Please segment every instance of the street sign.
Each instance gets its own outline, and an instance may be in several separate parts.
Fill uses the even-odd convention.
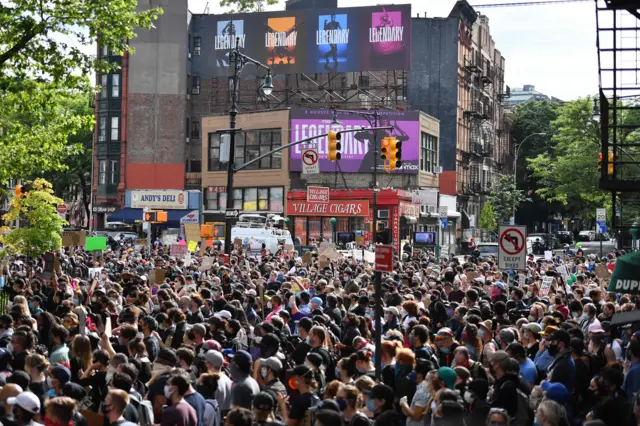
[[[502,225],[499,227],[498,254],[499,268],[504,269],[524,270],[526,266],[526,226],[518,226]]]
[[[604,208],[597,208],[596,211],[596,221],[598,222],[602,222],[606,221],[606,209]]]
[[[234,210],[226,210],[225,213],[225,217],[228,218],[236,218],[240,215],[239,210],[232,209]]]
[[[448,223],[448,221],[446,217],[441,217],[440,220],[441,224],[441,228],[443,229],[447,229]]]
[[[602,234],[607,232],[607,230],[606,223],[602,222],[597,222],[597,233],[598,233]]]
[[[319,174],[320,172],[319,157],[317,149],[313,148],[309,148],[302,151],[302,174]]]
[[[448,207],[446,206],[440,206],[438,210],[440,218],[447,218],[448,214]]]
[[[379,272],[393,272],[393,246],[389,245],[375,245],[375,270]]]
[[[65,215],[68,209],[68,208],[66,204],[59,204],[57,208],[57,212],[61,215]]]
[[[427,206],[433,206],[437,205],[438,199],[438,191],[436,190],[423,189],[420,189],[412,191],[412,204],[416,205]]]

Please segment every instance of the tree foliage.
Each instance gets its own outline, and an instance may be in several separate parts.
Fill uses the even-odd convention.
[[[220,0],[220,7],[230,7],[232,12],[236,13],[247,12],[256,12],[264,10],[265,5],[274,5],[278,3],[278,0]]]
[[[492,205],[491,201],[487,200],[483,205],[480,215],[480,229],[487,231],[495,231],[497,228],[497,223],[493,205]]]
[[[65,108],[69,99],[94,90],[88,76],[94,72],[115,70],[118,65],[97,58],[90,52],[99,36],[100,43],[115,52],[133,52],[127,41],[135,37],[135,28],[149,28],[162,11],[157,8],[141,11],[137,10],[138,0],[124,0],[96,1],[90,0],[14,0],[0,3],[0,106],[0,143],[3,149],[0,155],[0,183],[5,183],[8,178],[19,178],[30,175],[37,175],[43,171],[65,169],[65,158],[78,153],[67,145],[67,136],[90,126],[91,114],[77,115]]]
[[[512,217],[513,208],[515,205],[516,211],[521,203],[531,201],[531,199],[526,196],[523,190],[517,189],[511,176],[502,175],[493,186],[490,196],[492,207],[497,220],[503,220]]]
[[[20,227],[9,230],[5,229],[6,233],[0,237],[0,241],[3,246],[0,256],[18,253],[35,257],[40,256],[49,251],[54,251],[59,249],[61,245],[61,234],[66,221],[57,214],[57,206],[64,201],[54,196],[51,184],[43,179],[36,179],[32,184],[30,190],[25,192],[21,197],[12,199],[10,211],[2,217],[6,224],[20,219]]]
[[[558,118],[551,123],[553,135],[553,143],[550,150],[528,159],[528,165],[538,183],[539,188],[537,192],[542,199],[552,202],[557,202],[569,207],[574,215],[593,216],[595,207],[600,207],[606,204],[606,193],[599,188],[598,155],[600,151],[599,124],[592,119],[592,102],[590,98],[585,98],[563,104],[558,111]]]

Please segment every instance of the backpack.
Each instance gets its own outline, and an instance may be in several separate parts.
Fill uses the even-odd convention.
[[[534,415],[533,411],[530,406],[529,401],[529,397],[523,392],[519,389],[517,389],[517,411],[515,416],[513,420],[513,425],[524,426],[533,426]]]
[[[151,401],[147,400],[140,400],[134,395],[130,394],[130,401],[136,406],[138,414],[138,422],[140,426],[153,426],[154,422],[154,416],[153,407]]]

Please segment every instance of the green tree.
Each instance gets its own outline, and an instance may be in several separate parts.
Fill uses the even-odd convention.
[[[483,205],[481,210],[479,223],[482,230],[495,232],[497,228],[497,223],[495,214],[493,206],[491,201],[487,200]]]
[[[87,127],[91,118],[87,116],[78,116],[65,109],[69,98],[94,91],[88,76],[93,73],[118,69],[118,65],[95,57],[90,53],[96,40],[100,37],[100,44],[115,52],[133,52],[127,41],[134,38],[136,28],[149,28],[162,11],[158,8],[139,11],[137,0],[112,0],[108,2],[87,0],[15,0],[0,3],[0,106],[0,144],[3,148],[0,154],[0,183],[4,183],[10,178],[19,178],[40,173],[46,170],[64,170],[66,157],[78,153],[67,146],[67,136]]]
[[[594,209],[605,205],[607,201],[606,193],[599,188],[599,173],[597,169],[598,155],[601,149],[599,133],[599,123],[593,120],[592,113],[593,104],[591,99],[586,98],[563,104],[558,111],[558,118],[551,123],[553,136],[551,149],[532,158],[527,159],[529,169],[533,172],[533,176],[538,182],[539,188],[536,193],[545,201],[561,203],[566,208],[569,214],[586,218],[594,216]]]
[[[57,206],[62,203],[61,199],[56,197],[53,193],[52,185],[44,179],[36,179],[31,185],[30,189],[21,196],[12,200],[9,212],[2,217],[6,224],[18,220],[20,221],[20,227],[9,230],[0,238],[3,248],[0,252],[0,257],[18,253],[35,257],[40,256],[49,251],[54,251],[59,249],[61,245],[61,234],[66,221],[57,214]]]
[[[491,204],[497,220],[503,220],[512,217],[513,208],[515,205],[516,211],[521,203],[531,201],[531,199],[526,196],[523,190],[517,189],[511,176],[504,175],[498,179],[492,188],[490,196]]]
[[[255,12],[264,10],[265,5],[274,5],[278,3],[278,0],[220,0],[220,7],[227,7],[231,8],[231,11],[235,13],[248,12]]]

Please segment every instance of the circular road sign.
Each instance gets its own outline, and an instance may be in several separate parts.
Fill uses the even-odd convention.
[[[515,255],[521,253],[524,249],[526,242],[524,236],[521,231],[516,228],[506,228],[500,237],[500,241],[499,242],[500,246],[505,253],[509,255]]]
[[[60,214],[64,214],[66,213],[68,209],[66,204],[59,204],[57,208],[57,212]]]
[[[317,151],[312,149],[307,149],[309,150],[304,150],[302,154],[302,159],[304,163],[308,166],[312,166],[316,164],[318,160],[318,155]]]

